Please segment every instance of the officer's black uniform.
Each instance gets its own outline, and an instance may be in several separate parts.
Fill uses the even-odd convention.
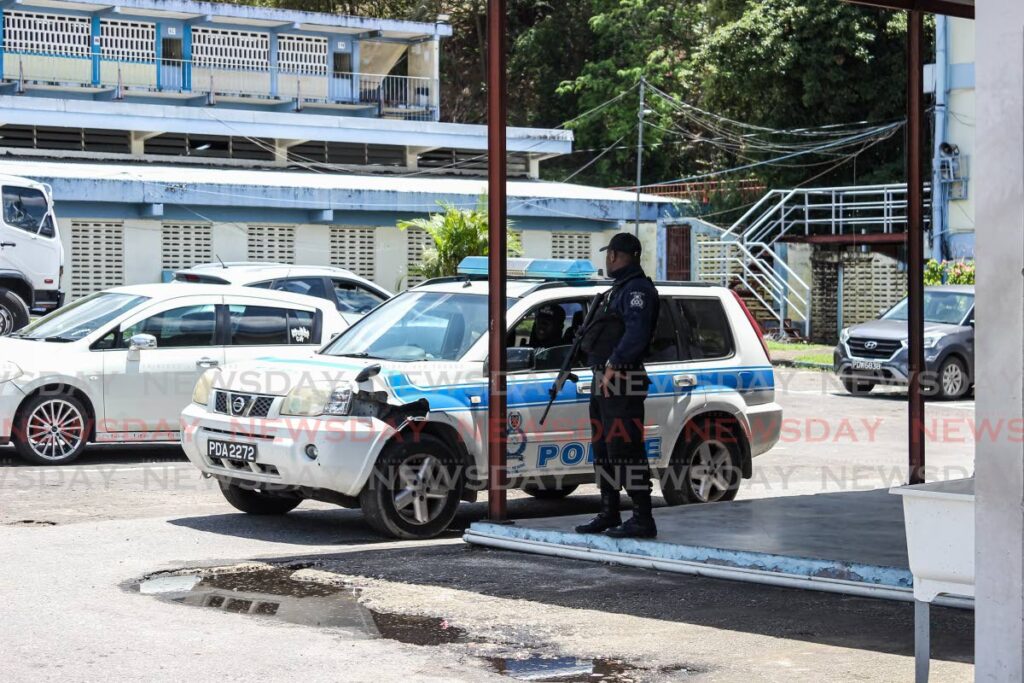
[[[602,301],[584,335],[582,346],[594,375],[590,405],[593,452],[602,499],[602,512],[591,522],[576,528],[579,533],[595,533],[606,531],[613,536],[655,536],[656,530],[651,510],[651,474],[643,440],[644,409],[649,383],[643,360],[648,351],[658,317],[659,305],[657,290],[638,263],[613,273],[614,284]],[[639,255],[640,243],[633,235],[620,232],[606,249]],[[622,525],[619,510],[619,492],[623,487],[634,502],[634,517]],[[603,395],[601,378],[609,367],[620,373],[608,386],[608,396]]]

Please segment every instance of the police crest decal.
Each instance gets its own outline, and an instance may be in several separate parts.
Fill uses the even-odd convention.
[[[511,411],[508,415],[508,421],[506,439],[507,468],[510,473],[516,473],[525,469],[525,460],[524,456],[527,445],[527,438],[525,432],[522,428],[522,414],[516,411]]]
[[[637,291],[632,294],[630,301],[630,307],[636,309],[644,309],[644,295],[642,291]]]

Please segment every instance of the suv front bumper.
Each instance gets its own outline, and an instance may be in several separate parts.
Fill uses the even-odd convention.
[[[204,473],[219,478],[284,488],[301,487],[327,490],[349,496],[357,496],[370,476],[379,453],[395,432],[391,426],[372,418],[332,418],[328,419],[301,417],[259,418],[241,418],[211,412],[202,406],[191,404],[181,414],[181,435],[183,448],[190,461]],[[209,457],[207,445],[211,439],[234,443],[255,445],[257,454],[255,462],[241,462]],[[306,453],[314,447],[317,453],[315,458]]]

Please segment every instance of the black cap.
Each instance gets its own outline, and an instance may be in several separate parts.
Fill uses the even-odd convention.
[[[642,246],[640,240],[631,233],[623,232],[615,235],[607,246],[600,249],[600,251],[610,250],[639,256],[642,251]]]

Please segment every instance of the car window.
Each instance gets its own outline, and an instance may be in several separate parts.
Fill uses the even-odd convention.
[[[216,319],[215,306],[211,304],[203,304],[172,309],[156,314],[122,330],[122,346],[127,346],[133,336],[140,334],[147,334],[157,338],[157,349],[166,348],[199,347],[216,345]]]
[[[683,359],[690,360],[721,358],[731,355],[733,351],[733,342],[727,317],[720,301],[716,298],[681,298],[676,300],[681,317],[680,341]]]
[[[50,237],[54,235],[53,225],[49,217],[49,209],[45,195],[37,189],[12,186],[4,186],[2,190],[3,214],[4,222],[13,227],[32,233]]]
[[[328,298],[327,296],[323,278],[315,277],[307,278],[293,278],[281,279],[274,282],[272,288],[273,290],[282,291],[324,299]]]
[[[930,322],[959,325],[974,305],[974,295],[969,293],[950,291],[930,291],[926,290],[924,294],[924,318],[926,322]],[[908,319],[908,301],[906,297],[881,317],[887,319],[904,321]]]
[[[357,283],[341,279],[331,279],[339,312],[362,315],[368,312],[385,300],[385,298]]]
[[[256,288],[266,289],[270,289],[270,288],[273,283],[274,282],[269,280],[267,281],[259,282],[246,285],[246,286]]]
[[[576,331],[582,324],[585,316],[587,301],[574,301],[572,302],[551,302],[540,305],[528,312],[509,332],[506,339],[507,346],[514,347],[532,348],[535,352],[535,371],[556,370],[562,366],[571,349]]]
[[[660,303],[658,320],[654,332],[648,356],[644,360],[649,363],[670,362],[678,361],[682,359],[679,349],[676,326],[670,302],[662,298]]]
[[[83,338],[93,333],[122,315],[148,301],[148,297],[120,293],[98,292],[73,302],[32,323],[12,336],[34,339],[55,339],[70,341]]]
[[[243,346],[303,344],[320,344],[320,334],[315,325],[315,316],[313,312],[268,306],[232,304],[229,308],[230,329],[230,344],[234,346]]]
[[[382,304],[342,333],[323,353],[338,356],[347,355],[397,361],[442,360],[457,361],[486,332],[488,325],[488,298],[481,294],[470,294],[409,290]],[[508,296],[508,306],[514,305],[518,299]]]

